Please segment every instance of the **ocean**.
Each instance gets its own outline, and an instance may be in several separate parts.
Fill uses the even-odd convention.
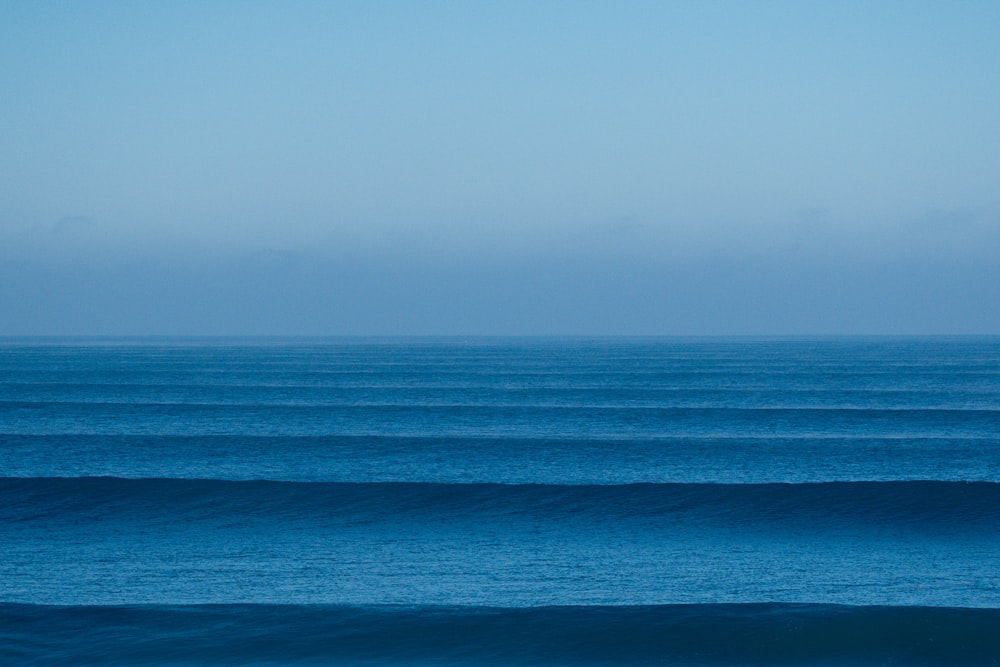
[[[0,339],[0,664],[258,665],[993,665],[1000,664],[1000,338],[670,338]]]

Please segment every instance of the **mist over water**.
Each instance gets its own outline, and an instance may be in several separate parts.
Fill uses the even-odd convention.
[[[0,8],[0,85],[4,93],[0,147],[0,334],[488,334],[991,333],[999,329],[1000,206],[993,176],[1000,172],[999,11],[987,2],[955,9],[906,3],[818,7],[783,2],[761,7],[667,3],[640,7],[511,5],[502,7],[313,5],[287,10],[266,3],[238,9],[224,4],[145,6],[41,3]]]
[[[0,264],[0,297],[5,315],[0,326],[0,335],[202,335],[529,334],[641,335],[658,334],[831,334],[992,333],[1000,326],[1000,263],[981,257],[854,258],[768,251],[745,256],[731,253],[686,259],[586,254],[498,257],[483,253],[460,256],[325,256],[304,251],[262,251],[237,255],[138,256],[134,261],[115,256],[36,261],[9,260]]]

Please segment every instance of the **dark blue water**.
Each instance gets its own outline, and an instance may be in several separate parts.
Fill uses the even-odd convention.
[[[0,343],[0,662],[18,664],[957,664],[1000,664],[1000,338],[911,339],[532,339],[284,341],[199,340],[7,341]]]

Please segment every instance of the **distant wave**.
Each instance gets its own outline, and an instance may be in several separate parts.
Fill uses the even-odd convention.
[[[1000,483],[919,481],[740,484],[652,484],[594,485],[289,482],[89,477],[81,478],[0,478],[0,520],[15,522],[29,520],[120,520],[138,516],[193,520],[246,515],[329,523],[361,521],[491,519],[504,521],[522,519],[599,523],[642,521],[646,529],[679,524],[771,527],[781,529],[808,526],[896,527],[924,532],[951,531],[996,533],[1000,524]]]
[[[182,412],[193,414],[229,412],[236,413],[258,412],[265,413],[321,413],[325,411],[387,411],[404,415],[413,412],[451,414],[465,411],[471,416],[513,414],[549,414],[555,416],[584,417],[595,411],[603,416],[629,418],[636,416],[665,419],[695,419],[728,417],[744,419],[773,417],[838,418],[916,418],[930,422],[950,420],[954,415],[980,420],[1000,420],[1000,409],[975,407],[919,407],[818,406],[776,405],[772,406],[666,405],[617,404],[612,402],[567,404],[519,403],[497,401],[469,403],[402,401],[395,402],[375,401],[289,401],[271,400],[254,402],[156,401],[47,400],[43,401],[0,400],[0,410],[16,410],[37,411],[53,409],[72,412],[77,411],[123,410],[154,415]]]
[[[731,435],[736,432],[755,436],[834,435],[964,437],[991,437],[1000,429],[1000,409],[870,408],[793,408],[624,406],[545,406],[378,404],[355,405],[208,404],[171,403],[0,401],[0,410],[7,434],[27,434],[286,435],[314,435],[333,432],[348,435],[472,436],[555,437],[646,437],[668,435]]]
[[[613,438],[484,436],[301,435],[297,436],[237,435],[79,434],[23,435],[0,433],[0,457],[4,462],[3,474],[12,477],[75,477],[90,476],[200,478],[241,480],[278,479],[286,481],[598,484],[623,484],[643,482],[736,483],[928,480],[953,481],[1000,481],[1000,431],[989,431],[978,437],[881,437],[872,435],[836,436],[818,433],[795,436],[752,436],[739,431],[721,436],[677,435],[618,436]]]
[[[460,664],[605,665],[679,664],[684,665],[842,664],[861,665],[995,665],[1000,657],[1000,609],[912,607],[861,607],[799,604],[683,605],[640,607],[547,607],[525,608],[292,606],[288,605],[134,606],[49,606],[0,604],[0,658],[7,664],[239,664],[456,665]]]

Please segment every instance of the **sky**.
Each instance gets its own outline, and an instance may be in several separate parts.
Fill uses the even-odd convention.
[[[0,2],[0,335],[691,335],[1000,334],[1000,2],[182,2]]]

